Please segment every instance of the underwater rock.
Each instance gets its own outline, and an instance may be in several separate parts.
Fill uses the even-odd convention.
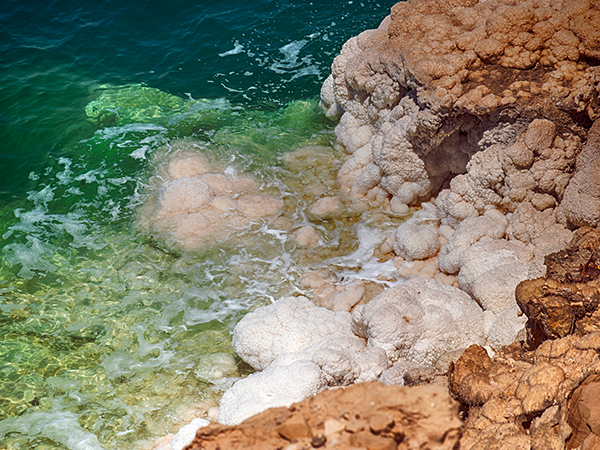
[[[306,225],[292,233],[291,237],[294,242],[300,247],[309,248],[314,248],[318,246],[321,237],[315,228],[309,225]]]
[[[346,388],[326,391],[286,408],[274,408],[250,418],[235,427],[215,424],[200,429],[188,449],[193,450],[227,449],[236,450],[275,448],[332,448],[364,448],[373,449],[424,448],[439,450],[455,449],[461,434],[461,423],[458,417],[458,405],[449,396],[446,390],[438,386],[427,386],[409,387],[389,386],[379,383],[362,383]]]
[[[284,205],[281,199],[262,192],[258,183],[249,177],[232,174],[226,171],[220,171],[216,164],[211,164],[200,151],[201,147],[195,144],[186,142],[171,142],[168,160],[159,162],[158,174],[149,181],[154,189],[143,207],[139,210],[137,223],[142,229],[155,235],[176,249],[189,250],[199,250],[226,238],[232,238],[232,231],[241,231],[255,223],[272,219],[278,216]]]
[[[198,99],[185,99],[148,86],[136,84],[127,86],[116,86],[104,85],[100,86],[101,92],[97,98],[89,102],[85,108],[86,115],[101,127],[139,123],[151,123],[161,125],[172,124],[175,120],[192,124],[207,120],[217,121],[222,119],[223,114],[229,107],[228,101],[221,99],[216,100]]]

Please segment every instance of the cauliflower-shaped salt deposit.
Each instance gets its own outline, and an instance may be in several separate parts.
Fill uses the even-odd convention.
[[[404,359],[419,365],[433,365],[442,354],[454,350],[465,348],[471,344],[484,342],[483,311],[472,298],[462,291],[433,279],[417,277],[408,280],[405,284],[387,289],[366,305],[358,305],[353,312],[353,328],[356,334],[368,339],[368,345],[384,349],[391,362]]]
[[[463,221],[452,235],[446,245],[441,249],[439,257],[439,266],[441,270],[447,273],[453,274],[458,272],[460,268],[460,259],[463,252],[476,242],[485,237],[496,239],[502,238],[509,223],[502,213],[496,210],[488,210],[483,216],[467,219]]]
[[[240,230],[258,221],[275,218],[283,208],[283,200],[260,191],[257,182],[248,177],[235,175],[221,171],[201,154],[193,144],[184,142],[174,142],[169,145],[174,151],[159,167],[157,175],[149,181],[155,188],[155,197],[150,197],[139,212],[138,225],[166,240],[168,244],[178,248],[193,250],[201,249],[214,242],[231,237],[232,230]]]
[[[315,344],[324,342],[334,337],[354,336],[351,330],[351,315],[346,311],[335,312],[315,305],[304,297],[287,297],[267,306],[261,307],[246,315],[237,325],[234,330],[232,345],[239,356],[257,370],[263,370],[280,355],[292,352],[297,352]]]
[[[439,249],[439,241],[437,231],[433,226],[420,226],[409,222],[405,222],[397,228],[395,235],[395,241],[394,248],[397,255],[402,257],[408,261],[426,259],[435,256]]]
[[[316,364],[306,360],[300,360],[287,365],[271,365],[264,371],[255,373],[235,383],[223,396],[220,403],[218,421],[223,424],[228,425],[237,424],[254,415],[272,407],[289,406],[321,391],[327,387],[327,383],[324,374]]]

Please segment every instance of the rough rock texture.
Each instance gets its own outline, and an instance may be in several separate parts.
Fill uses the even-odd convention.
[[[513,211],[524,201],[547,221],[555,220],[552,211],[561,200],[571,175],[581,139],[599,112],[598,91],[600,72],[598,65],[600,11],[597,4],[589,1],[531,0],[517,2],[510,0],[412,0],[396,4],[378,29],[365,31],[345,44],[332,66],[332,78],[323,85],[322,100],[330,115],[342,113],[336,133],[339,143],[350,156],[338,176],[341,188],[354,196],[373,200],[388,197],[392,211],[428,198],[444,188],[437,200],[443,222],[455,226],[465,218],[480,215],[490,206]]]
[[[569,424],[573,430],[573,433],[567,444],[568,449],[576,448],[581,446],[582,450],[600,448],[600,404],[598,400],[600,397],[600,375],[594,374],[585,379],[577,389],[573,393],[569,403],[569,413],[568,420]]]
[[[237,324],[234,331],[232,344],[238,355],[257,370],[265,369],[280,355],[287,353],[300,351],[311,345],[324,342],[332,338],[342,336],[353,337],[350,327],[351,319],[350,314],[343,311],[335,312],[316,306],[304,297],[288,297],[249,313]]]
[[[461,432],[461,423],[458,417],[458,404],[451,399],[446,390],[438,386],[401,387],[389,386],[379,383],[362,383],[347,388],[326,391],[287,408],[274,408],[253,417],[235,427],[214,424],[200,429],[187,450],[200,450],[223,449],[234,450],[286,448],[290,450],[303,448],[393,450],[421,448],[435,450],[448,450],[456,448]]]
[[[547,277],[524,281],[517,286],[516,293],[517,301],[521,309],[529,318],[527,326],[530,344],[535,347],[544,340],[564,337],[572,333],[583,334],[600,330],[598,307],[600,300],[600,269],[599,265],[600,231],[584,226],[575,232],[572,240],[566,249],[547,256],[545,261],[548,268]]]
[[[578,425],[583,429],[589,418],[569,419],[570,411],[579,408],[568,401],[572,393],[587,376],[600,373],[600,332],[579,338],[571,336],[552,341],[547,341],[534,351],[526,353],[519,343],[503,348],[491,359],[483,348],[476,346],[469,347],[455,364],[450,377],[450,387],[452,394],[468,408],[464,434],[461,440],[461,449],[505,448],[543,450],[564,448],[573,428],[568,424],[579,420]]]
[[[467,294],[456,288],[431,279],[416,277],[408,280],[405,284],[387,289],[381,294],[366,305],[359,305],[354,310],[352,328],[357,335],[366,339],[369,346],[383,349],[392,363],[401,359],[418,365],[433,365],[443,353],[464,348],[473,343],[481,343],[485,341],[483,326],[483,311]]]
[[[466,429],[461,440],[461,449],[493,448],[554,449],[575,448],[588,449],[597,448],[600,441],[597,406],[600,389],[600,330],[598,316],[599,301],[597,255],[600,248],[600,231],[587,227],[582,227],[576,231],[567,248],[547,256],[545,262],[548,268],[546,277],[522,282],[517,288],[516,295],[519,306],[528,317],[527,340],[502,347],[491,359],[483,348],[474,345],[468,348],[454,365],[449,376],[449,387],[453,395],[467,407]]]
[[[574,226],[588,226],[597,227],[600,223],[600,122],[596,122],[589,131],[586,145],[578,156],[574,175],[566,189],[564,197],[557,214]]]

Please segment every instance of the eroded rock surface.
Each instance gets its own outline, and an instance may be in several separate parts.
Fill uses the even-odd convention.
[[[548,268],[546,277],[525,281],[519,284],[516,290],[516,298],[521,309],[528,317],[528,331],[530,344],[534,347],[547,339],[561,338],[573,333],[580,335],[600,330],[598,326],[600,297],[600,274],[598,249],[600,249],[600,231],[587,227],[582,227],[575,232],[572,240],[565,250],[550,254],[544,259]]]
[[[461,423],[458,417],[458,404],[451,399],[447,391],[438,386],[398,387],[375,383],[363,383],[346,388],[327,391],[307,399],[288,408],[274,408],[257,415],[234,427],[215,424],[200,429],[187,450],[212,450],[221,449],[236,450],[285,448],[289,450],[307,448],[340,449],[356,448],[386,450],[423,448],[441,450],[455,449],[461,434]]]
[[[584,440],[587,435],[584,430],[590,414],[569,419],[578,409],[586,410],[576,401],[569,403],[569,398],[580,383],[589,376],[600,373],[600,333],[594,333],[580,338],[572,335],[561,339],[546,341],[534,351],[527,351],[518,343],[505,347],[491,359],[481,347],[473,346],[466,350],[456,363],[450,376],[450,388],[453,395],[468,407],[464,434],[461,440],[461,449],[499,448],[538,449],[563,449],[573,429],[571,424],[576,422],[582,430]]]
[[[350,155],[338,177],[341,187],[354,196],[385,203],[394,211],[402,211],[403,205],[417,203],[447,187],[438,203],[444,220],[453,226],[465,218],[480,215],[490,204],[513,211],[524,200],[538,211],[552,210],[562,198],[587,128],[598,115],[598,87],[600,72],[597,64],[598,44],[594,39],[600,26],[600,10],[590,2],[536,1],[413,0],[396,4],[377,30],[369,30],[348,41],[332,65],[332,78],[323,85],[322,99],[330,114],[342,114],[336,133],[339,143]]]

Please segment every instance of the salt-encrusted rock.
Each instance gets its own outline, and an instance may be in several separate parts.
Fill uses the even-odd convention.
[[[391,362],[401,359],[420,365],[433,365],[444,352],[465,348],[472,343],[484,343],[483,312],[472,298],[462,291],[433,279],[416,277],[399,286],[389,288],[366,305],[359,305],[354,309],[352,328],[357,335],[368,339],[368,345],[384,349]]]
[[[525,328],[527,321],[527,316],[523,314],[518,305],[515,303],[503,311],[495,316],[487,332],[487,343],[492,349],[496,350],[504,346],[510,345],[521,337],[523,341],[526,335]]]
[[[314,344],[324,342],[334,337],[354,336],[351,330],[351,315],[346,311],[334,312],[315,305],[304,297],[287,297],[267,306],[263,306],[244,316],[234,329],[232,345],[239,356],[258,371],[264,369],[270,364],[281,354],[300,351]]]
[[[534,256],[531,249],[519,242],[510,242],[506,240],[495,240],[486,236],[462,252],[460,258],[460,271],[458,277],[461,288],[472,295],[479,279],[489,279],[498,268],[506,269],[498,272],[503,274],[508,282],[511,275],[519,278],[519,272],[527,274],[527,266]],[[484,306],[484,309],[491,309],[495,314],[506,308],[489,308]],[[513,305],[514,303],[514,289],[521,279],[507,289],[513,291]],[[516,269],[511,272],[510,267]],[[489,294],[493,295],[491,288]]]
[[[408,261],[417,260],[423,260],[435,256],[438,252],[440,244],[436,228],[432,226],[420,226],[409,222],[405,222],[397,228],[395,235],[395,243],[394,248],[397,255],[402,257]]]
[[[324,197],[318,200],[310,207],[308,212],[310,216],[319,220],[323,220],[337,218],[342,215],[344,206],[342,202],[339,197],[330,196],[328,197]]]
[[[587,143],[577,158],[575,173],[565,191],[564,197],[557,212],[559,221],[568,222],[575,226],[586,226],[597,227],[600,223],[600,121],[595,121],[588,134]]]
[[[483,216],[471,218],[464,220],[452,235],[447,244],[441,249],[439,257],[439,266],[442,271],[451,274],[457,273],[460,269],[460,259],[463,252],[476,242],[485,237],[496,239],[502,238],[508,225],[508,221],[503,214],[496,210],[489,210]]]
[[[289,406],[321,391],[328,386],[323,372],[316,364],[306,360],[300,360],[287,365],[273,364],[261,372],[257,372],[235,383],[231,388],[226,391],[221,400],[218,419],[219,423],[227,425],[238,424],[252,416],[273,407]]]
[[[342,282],[338,281],[336,277],[317,271],[310,271],[303,274],[301,280],[303,285],[312,290],[311,296],[315,305],[323,307],[333,311],[351,311],[359,303],[363,304],[367,303],[382,292],[384,287],[375,281],[357,280]]]
[[[442,222],[454,226],[466,218],[481,215],[488,206],[502,207],[512,211],[525,199],[540,211],[551,209],[560,201],[569,180],[578,147],[578,136],[584,136],[589,120],[594,120],[598,113],[599,69],[592,54],[597,54],[596,32],[600,19],[599,11],[587,1],[566,6],[559,2],[522,1],[517,4],[503,0],[480,2],[465,0],[456,2],[412,0],[398,3],[377,30],[366,31],[346,43],[332,65],[332,77],[323,85],[322,100],[330,112],[343,113],[336,131],[338,142],[351,156],[345,165],[354,169],[341,172],[339,178],[341,187],[350,192],[368,166],[369,182],[353,192],[363,196],[380,177],[379,185],[393,197],[391,204],[413,204],[436,193],[449,178],[455,177],[437,200]],[[515,175],[520,171],[529,175],[520,179]]]
[[[311,360],[321,368],[329,386],[347,386],[358,383],[376,381],[382,373],[389,365],[386,354],[382,349],[375,347],[367,347],[362,339],[355,337],[345,337],[341,338],[335,338],[328,341],[312,354]]]
[[[166,158],[158,168],[157,173],[150,181],[153,191],[139,211],[137,225],[142,229],[158,237],[174,248],[186,250],[200,250],[221,240],[231,238],[234,231],[243,229],[254,223],[272,219],[279,215],[283,207],[283,200],[261,191],[257,182],[248,177],[221,172],[214,164],[210,164],[201,152],[199,146],[189,142],[171,142],[169,154],[165,152]]]
[[[446,390],[438,386],[425,386],[411,387],[387,386],[381,383],[362,383],[343,389],[326,391],[287,408],[274,408],[250,418],[235,427],[213,424],[200,430],[188,449],[193,450],[212,450],[221,449],[240,450],[274,448],[317,448],[328,449],[343,448],[396,449],[400,441],[408,448],[426,448],[434,450],[450,450],[457,447],[461,432],[461,423],[458,417],[458,404],[450,398]]]
[[[300,228],[292,233],[291,237],[293,241],[297,246],[307,248],[313,248],[318,246],[321,236],[314,227],[310,225],[307,225]]]

